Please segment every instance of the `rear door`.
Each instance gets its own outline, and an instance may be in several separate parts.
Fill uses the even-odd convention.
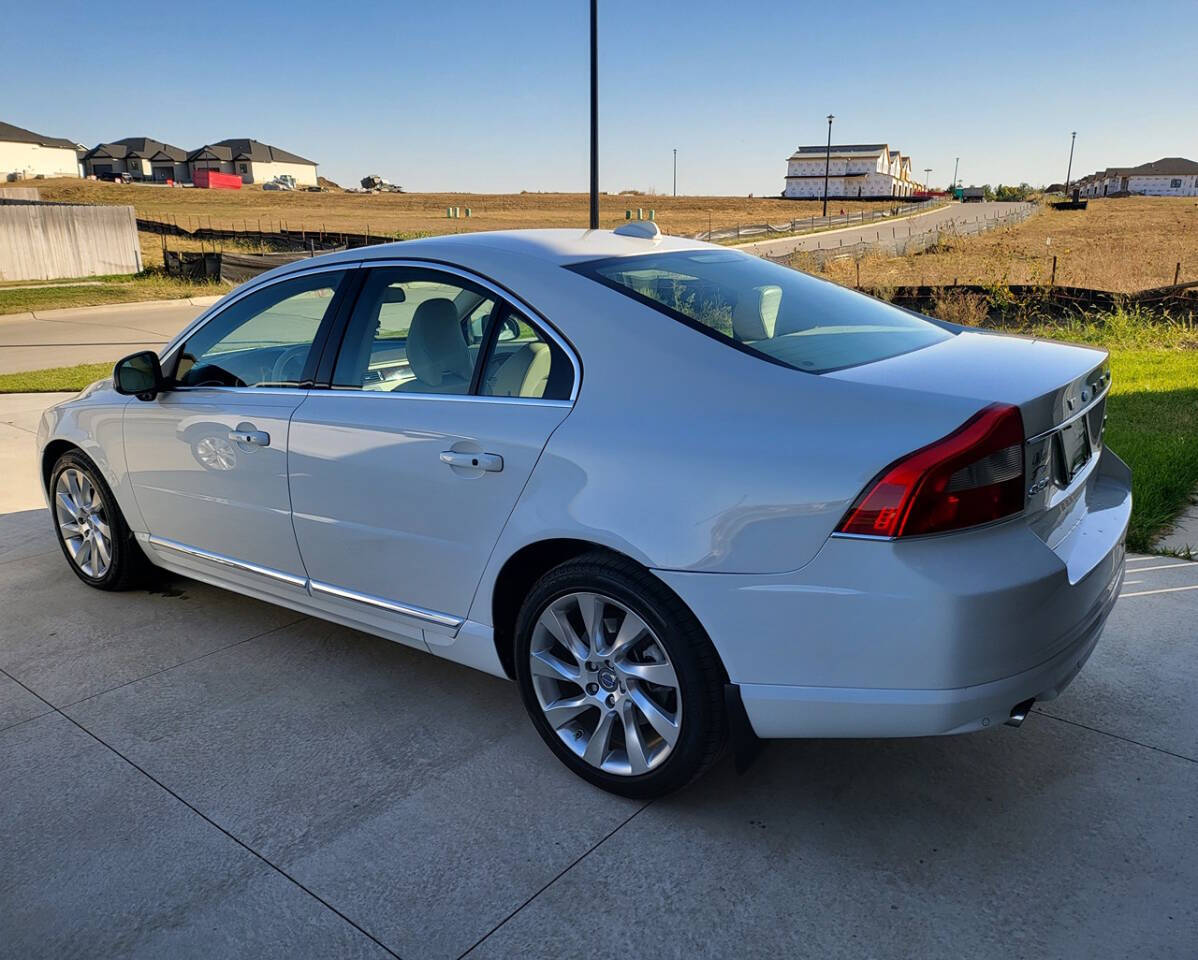
[[[567,345],[546,326],[478,277],[439,266],[393,265],[367,271],[331,374],[331,390],[313,390],[294,414],[290,434],[289,471],[295,533],[315,598],[336,613],[394,630],[419,643],[424,631],[451,635],[464,619],[487,559],[551,433],[571,411],[578,368]]]

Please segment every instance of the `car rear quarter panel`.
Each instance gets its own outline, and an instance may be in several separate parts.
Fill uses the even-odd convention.
[[[758,573],[796,570],[814,556],[858,493],[884,465],[958,426],[980,407],[975,399],[939,396],[835,380],[783,367],[743,353],[562,267],[525,266],[518,257],[496,254],[492,262],[479,265],[500,283],[537,292],[531,303],[571,341],[582,360],[582,381],[575,409],[550,439],[496,547],[470,615],[489,621],[490,588],[504,561],[527,543],[557,537],[582,539],[618,550],[653,568],[718,573]]]

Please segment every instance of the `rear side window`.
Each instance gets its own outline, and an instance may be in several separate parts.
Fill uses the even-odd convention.
[[[754,256],[735,251],[704,249],[604,259],[573,265],[569,268],[732,346],[778,364],[813,373],[824,373],[888,358],[946,340],[952,335],[932,322],[885,303]]]

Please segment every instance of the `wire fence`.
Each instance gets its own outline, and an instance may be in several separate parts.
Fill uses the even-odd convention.
[[[898,205],[887,209],[816,217],[798,218],[776,223],[741,224],[704,231],[690,235],[692,239],[716,242],[723,240],[763,237],[779,234],[791,234],[808,232],[891,218],[929,210],[941,205],[933,201],[923,201],[916,203]]]
[[[774,256],[764,251],[761,255],[777,263],[794,267],[814,265],[819,266],[830,260],[844,258],[859,259],[871,253],[900,257],[920,253],[937,246],[948,237],[976,235],[999,227],[1009,226],[1026,220],[1036,208],[1034,203],[1021,203],[1009,209],[998,212],[984,212],[972,215],[963,206],[959,215],[927,225],[912,220],[877,229],[875,237],[846,244],[842,239],[816,240],[816,247]]]

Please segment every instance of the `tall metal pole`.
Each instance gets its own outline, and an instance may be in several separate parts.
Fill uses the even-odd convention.
[[[598,71],[597,60],[598,50],[597,35],[598,15],[597,6],[598,0],[591,0],[590,5],[590,210],[589,223],[590,229],[599,229],[598,121]]]
[[[957,185],[957,179],[959,164],[959,157],[955,158],[954,169],[953,181],[950,189],[955,189]]]
[[[1065,195],[1067,199],[1069,196],[1069,188],[1071,181],[1071,168],[1076,135],[1076,131],[1071,132],[1071,143],[1065,188]]]
[[[828,124],[828,131],[826,157],[825,176],[823,198],[823,217],[827,218],[828,182],[830,163],[830,149],[832,122],[835,116],[830,114],[827,116]]]
[[[677,148],[673,148],[673,196],[677,197]]]
[[[930,192],[930,174],[933,168],[924,168],[925,172],[925,192]]]

